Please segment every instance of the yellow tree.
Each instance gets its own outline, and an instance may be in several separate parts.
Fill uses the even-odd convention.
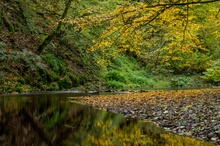
[[[100,50],[104,53],[104,56],[115,56],[121,52],[130,52],[147,61],[152,65],[162,64],[180,71],[193,67],[190,63],[192,60],[191,56],[198,57],[198,53],[196,55],[195,52],[209,52],[209,50],[199,36],[200,32],[211,24],[214,24],[216,28],[210,33],[216,36],[219,36],[218,26],[220,20],[213,17],[218,17],[219,13],[219,0],[204,0],[200,1],[182,0],[169,1],[165,0],[162,1],[158,1],[148,4],[142,2],[134,3],[126,2],[120,5],[111,13],[94,16],[90,16],[69,21],[77,25],[80,30],[85,28],[88,26],[95,26],[100,25],[104,22],[108,21],[108,24],[105,30],[100,36],[98,40],[94,40],[94,44],[90,49],[91,51]],[[204,22],[199,21],[199,17],[205,16],[208,21]],[[208,12],[204,13],[199,11],[198,6],[202,9],[206,8]],[[202,71],[206,66],[206,65],[199,67]],[[203,60],[206,61],[207,57]]]

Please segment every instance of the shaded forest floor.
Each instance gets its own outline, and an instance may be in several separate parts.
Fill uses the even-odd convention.
[[[92,96],[88,97],[80,98],[79,102],[83,104],[94,106],[95,108],[102,109],[113,112],[125,115],[134,118],[138,118],[142,120],[146,120],[155,122],[159,126],[166,130],[176,133],[193,137],[214,143],[220,146],[220,89],[202,89],[198,90],[186,90],[154,91],[150,91],[141,93],[121,94],[114,95],[96,96]]]

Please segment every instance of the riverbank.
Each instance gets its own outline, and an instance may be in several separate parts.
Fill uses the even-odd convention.
[[[102,109],[113,112],[125,115],[126,116],[143,120],[151,121],[161,127],[165,130],[174,132],[181,135],[185,135],[196,138],[211,142],[215,144],[220,145],[220,89],[201,89],[199,90],[173,90],[165,91],[161,90],[153,91],[148,91],[141,93],[119,94],[115,95],[89,96],[83,97],[76,101],[84,104],[94,106],[95,108]]]

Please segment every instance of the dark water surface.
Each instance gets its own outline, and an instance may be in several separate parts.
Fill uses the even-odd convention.
[[[9,95],[0,97],[0,146],[42,146],[46,145],[53,146],[94,146],[99,145],[108,146],[131,146],[135,145],[144,146],[150,145],[161,146],[165,145],[170,146],[209,146],[213,144],[202,141],[186,137],[163,131],[152,123],[143,122],[136,119],[130,119],[126,118],[121,115],[94,109],[91,107],[70,103],[70,100],[66,97],[81,96],[84,94],[76,93],[57,93],[52,94],[48,93],[34,94],[27,94],[12,96]]]

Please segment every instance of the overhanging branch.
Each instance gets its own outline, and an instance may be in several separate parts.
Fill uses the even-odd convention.
[[[199,1],[193,2],[192,0],[192,2],[178,3],[173,3],[159,4],[148,6],[146,7],[149,8],[155,7],[168,6],[183,6],[187,5],[202,4],[211,3],[216,2],[220,2],[220,0],[210,0],[206,1]]]

